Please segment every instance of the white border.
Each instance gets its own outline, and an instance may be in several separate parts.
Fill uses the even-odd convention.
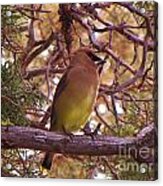
[[[139,186],[143,185],[143,186],[148,184],[148,186],[155,184],[158,185],[163,185],[163,180],[161,175],[163,174],[163,147],[161,143],[162,142],[163,144],[163,90],[163,81],[161,81],[163,78],[163,0],[156,0],[159,4],[159,39],[158,37],[159,45],[159,72],[158,70],[159,76],[159,131],[158,129],[159,137],[159,143],[161,146],[159,145],[159,178],[160,179],[155,182],[135,181],[122,181],[102,180],[76,180],[68,179],[64,180],[56,179],[49,179],[41,178],[43,179],[37,178],[0,178],[0,185],[5,186],[3,185],[12,186],[26,186],[30,185],[39,186],[44,186],[46,185],[50,186],[54,186],[54,184],[61,186],[65,185],[70,186],[73,184],[80,186],[84,185],[85,186],[92,186],[90,185],[97,186],[106,185],[106,186],[114,184],[116,186],[116,185],[121,186],[126,186],[126,184],[132,184],[132,186],[139,184]],[[0,4],[15,4],[36,3],[51,3],[72,2],[92,2],[95,0],[68,0],[70,1],[62,0],[34,0],[36,1],[28,0],[1,0]],[[103,2],[103,0],[96,0],[96,2]],[[118,1],[123,1],[121,0],[115,0]],[[109,0],[104,0],[107,1]]]

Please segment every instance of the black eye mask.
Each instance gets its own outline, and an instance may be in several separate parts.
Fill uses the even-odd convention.
[[[91,59],[93,61],[102,61],[102,59],[93,53],[91,52],[87,52],[87,54]]]

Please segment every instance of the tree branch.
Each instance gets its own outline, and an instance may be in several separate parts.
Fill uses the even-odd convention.
[[[144,128],[134,137],[123,137],[125,138],[120,137],[97,135],[93,137],[86,135],[74,135],[71,139],[69,135],[58,133],[46,131],[39,129],[28,127],[12,126],[6,127],[2,127],[2,149],[17,148],[26,148],[38,150],[48,151],[52,151],[56,153],[70,154],[77,155],[96,155],[100,156],[105,155],[113,155],[115,154],[120,155],[129,154],[131,149],[135,149],[139,151],[143,147],[147,147],[149,148],[154,147],[155,141],[155,127],[152,123]],[[138,159],[138,154],[135,154],[136,158]]]

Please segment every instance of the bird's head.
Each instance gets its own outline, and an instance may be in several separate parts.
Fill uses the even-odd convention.
[[[96,52],[92,49],[87,47],[83,47],[79,49],[73,53],[72,59],[72,63],[77,64],[77,63],[79,64],[83,64],[83,63],[87,65],[97,66],[95,67],[100,68],[101,68],[101,65],[102,67],[105,63],[106,62],[94,53]]]

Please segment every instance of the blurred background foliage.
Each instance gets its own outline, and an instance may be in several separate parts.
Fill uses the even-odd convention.
[[[15,125],[40,127],[39,124],[42,123],[45,114],[48,114],[48,109],[51,104],[55,89],[62,75],[68,64],[65,32],[69,33],[69,38],[72,52],[83,46],[88,46],[93,47],[90,42],[88,32],[81,23],[73,20],[73,26],[64,31],[64,22],[61,18],[58,4],[37,4],[33,5],[1,5],[2,34],[1,41],[1,102],[2,106],[1,115],[1,121],[2,125]],[[66,178],[121,179],[148,180],[154,179],[154,168],[141,167],[138,162],[130,157],[120,157],[116,155],[108,157],[72,156],[57,154],[54,157],[54,163],[51,171],[49,172],[41,167],[41,161],[44,155],[43,152],[26,149],[18,149],[14,150],[2,150],[2,176],[8,176],[31,177],[45,177]],[[103,124],[98,134],[104,134],[124,137],[133,136],[146,125],[154,121],[154,105],[153,94],[155,81],[154,76],[155,51],[148,51],[144,72],[147,72],[146,76],[140,78],[131,86],[126,89],[119,92],[113,97],[109,95],[99,96],[96,105],[96,109],[91,113],[90,126],[91,130],[94,130],[99,122]],[[92,33],[97,42],[106,44],[110,41],[110,47],[118,57],[126,62],[136,71],[142,62],[143,47],[128,39],[114,29],[112,31],[100,32],[96,32]],[[129,10],[119,4],[110,3],[107,7],[97,8],[97,11],[103,21],[111,23],[116,26],[129,25],[129,32],[140,38],[145,38],[147,31],[147,27],[143,25],[144,18]],[[100,51],[98,55],[107,61],[103,69],[101,80],[101,85],[106,86],[113,87],[126,81],[133,76],[132,72],[117,64],[113,58]],[[38,49],[40,45],[34,45],[30,39],[32,35],[31,29],[33,29],[33,33],[35,40],[43,43],[48,39],[51,32],[61,35],[61,39],[51,40],[30,62],[26,68],[26,77],[22,72],[22,67],[23,61],[33,52]],[[105,26],[90,13],[84,13],[85,4],[74,4],[81,12],[81,17],[84,24],[92,24],[97,28],[101,29]],[[151,22],[156,8],[155,2],[138,2],[136,3],[131,3],[131,6],[151,17]],[[152,24],[151,33],[155,32],[156,25]],[[122,165],[127,165],[123,170],[117,168]],[[45,127],[48,128],[49,120],[45,121]],[[55,58],[55,54],[60,50],[59,57]],[[92,8],[94,3],[90,3],[86,5]],[[37,70],[45,71],[45,73],[36,73]],[[136,165],[133,171],[130,165]],[[117,115],[114,114],[114,107]],[[72,24],[70,16],[70,25]],[[109,127],[106,127],[106,122]]]

